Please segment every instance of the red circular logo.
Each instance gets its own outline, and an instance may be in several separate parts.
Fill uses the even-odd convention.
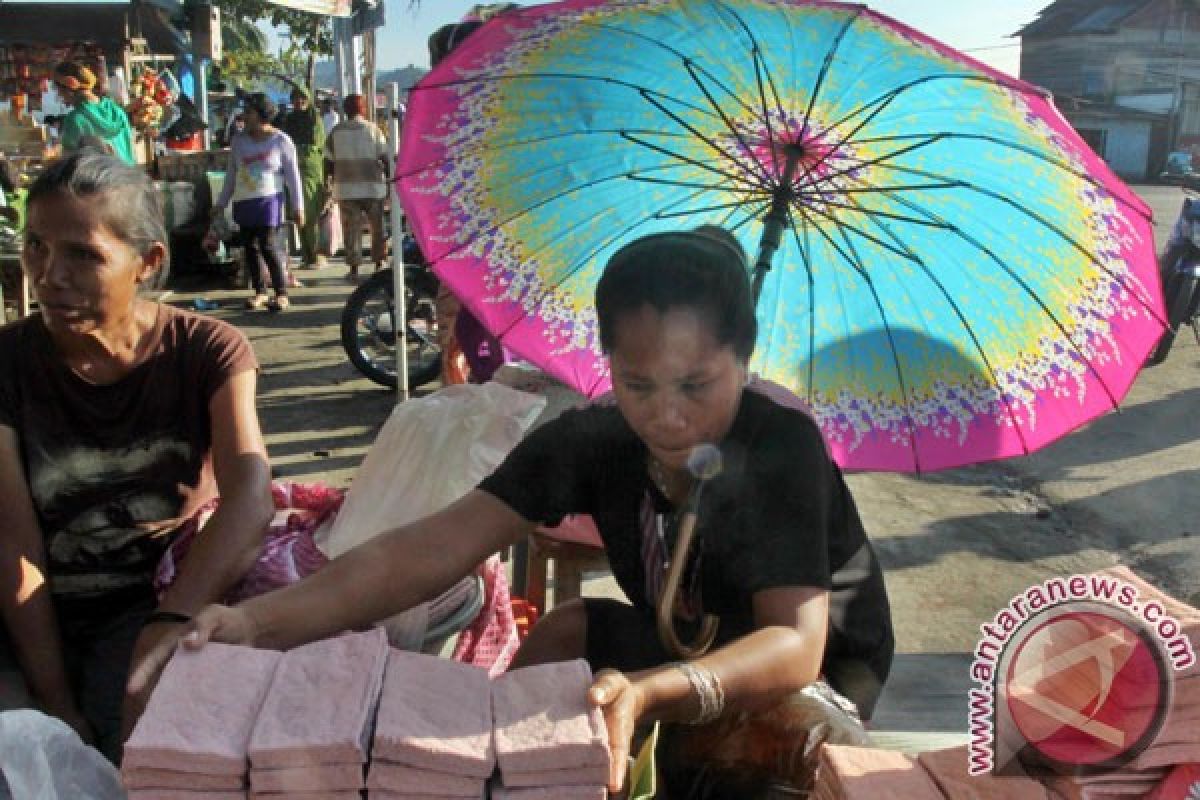
[[[1004,676],[1007,705],[1013,721],[1027,743],[1049,761],[1072,766],[1105,768],[1119,766],[1149,745],[1160,728],[1168,705],[1169,676],[1158,648],[1139,627],[1123,620],[1124,614],[1115,610],[1075,610],[1063,608],[1061,613],[1031,626],[1015,645]]]

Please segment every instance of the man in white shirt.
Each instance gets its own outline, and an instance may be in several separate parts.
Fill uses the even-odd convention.
[[[377,271],[386,257],[383,224],[383,207],[392,166],[392,157],[383,134],[375,125],[365,120],[366,102],[362,94],[353,94],[346,97],[342,106],[347,118],[335,126],[328,135],[325,148],[326,176],[332,176],[334,197],[339,203],[349,281],[357,280],[362,254],[361,237],[364,215],[371,232],[371,255]]]
[[[336,125],[340,122],[340,116],[335,108],[334,98],[331,96],[326,96],[321,101],[322,120],[325,131],[331,132]]]

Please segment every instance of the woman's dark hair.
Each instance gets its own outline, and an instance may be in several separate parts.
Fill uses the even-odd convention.
[[[44,197],[60,192],[82,199],[104,195],[109,201],[103,205],[106,222],[111,230],[143,255],[156,243],[168,248],[168,236],[164,222],[158,193],[145,173],[114,156],[90,150],[83,150],[50,163],[38,176],[28,190],[26,204],[27,210]]]
[[[265,122],[270,123],[275,117],[277,113],[277,106],[269,99],[265,93],[253,93],[246,96],[243,101],[243,105],[246,110],[252,110]]]
[[[18,188],[19,180],[19,176],[15,166],[2,155],[0,155],[0,188],[6,193],[14,192]]]
[[[757,327],[745,252],[732,233],[715,226],[704,226],[693,230],[650,234],[623,246],[608,260],[595,292],[601,346],[605,352],[612,352],[615,340],[616,328],[622,317],[647,305],[662,313],[672,309],[691,309],[703,316],[719,345],[730,345],[740,362],[748,361],[754,350]]]

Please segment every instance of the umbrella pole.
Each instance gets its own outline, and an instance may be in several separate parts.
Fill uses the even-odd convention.
[[[781,180],[774,190],[770,209],[764,219],[764,228],[754,268],[753,283],[753,301],[757,304],[767,272],[771,269],[774,255],[780,246],[784,229],[788,221],[788,207],[795,194],[793,184],[797,168],[804,149],[800,144],[789,144],[784,149],[786,159]]]
[[[393,279],[393,319],[397,377],[397,404],[409,400],[409,384],[408,375],[405,267],[403,259],[403,212],[394,173],[394,167],[399,144],[400,89],[398,83],[390,83],[387,94],[389,151],[392,155],[388,179],[391,196],[391,235]]]

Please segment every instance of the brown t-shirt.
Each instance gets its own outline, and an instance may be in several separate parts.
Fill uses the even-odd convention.
[[[65,365],[38,314],[0,329],[0,424],[15,429],[35,510],[45,539],[52,591],[58,596],[87,597],[148,583],[174,529],[217,492],[211,466],[210,400],[232,375],[258,367],[252,349],[242,333],[226,323],[160,304],[152,336],[156,341],[147,360],[115,384],[97,385],[84,380]]]

